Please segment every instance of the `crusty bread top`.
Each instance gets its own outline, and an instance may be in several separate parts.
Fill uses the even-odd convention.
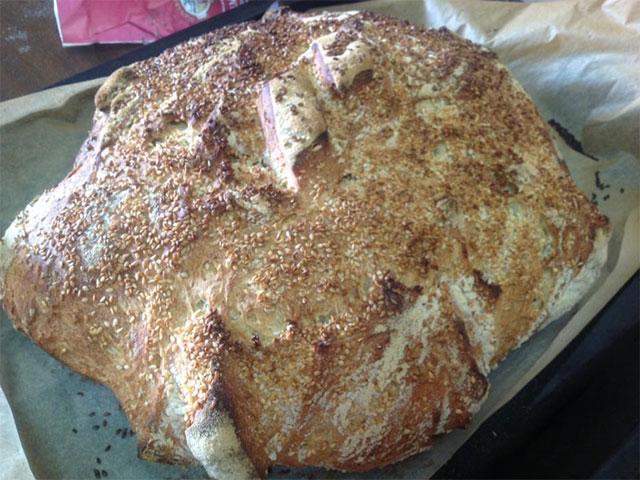
[[[116,71],[97,93],[95,125],[69,177],[35,201],[11,228],[19,233],[7,268],[4,304],[19,328],[62,361],[116,390],[139,434],[145,456],[183,462],[202,460],[196,433],[183,435],[213,403],[233,417],[243,449],[260,474],[272,463],[295,465],[317,464],[352,470],[381,466],[427,447],[433,434],[464,425],[486,395],[488,371],[547,320],[569,308],[592,282],[606,254],[607,221],[574,185],[532,101],[492,53],[444,30],[432,30],[368,13],[308,15],[281,14],[260,22],[229,27],[186,42],[159,56]],[[377,394],[361,389],[374,384]],[[573,287],[571,301],[562,298]]]

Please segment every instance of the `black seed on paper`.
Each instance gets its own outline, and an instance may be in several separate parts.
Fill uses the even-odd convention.
[[[610,195],[608,194],[604,196],[603,199],[604,200],[606,201],[607,200],[610,198]]]
[[[121,435],[121,439],[122,439],[126,438],[127,434],[127,430],[126,428],[122,430]]]
[[[93,471],[96,479],[102,478],[101,477],[101,475],[99,470],[98,469],[94,469]]]
[[[94,417],[96,414],[96,412],[94,411],[90,412],[89,415],[90,417]]]
[[[109,412],[104,412],[103,416],[106,417],[111,415],[111,413]]]
[[[84,393],[80,391],[79,391],[75,394],[82,397],[84,396]]]
[[[96,457],[96,460],[97,464],[101,464],[101,460],[100,457]]]
[[[95,425],[91,428],[93,428],[93,430],[97,430],[101,427],[99,425]]]
[[[620,193],[624,193],[625,189],[624,191],[624,188],[620,188]]]
[[[122,430],[120,428],[115,430],[115,435],[119,435],[120,434]]]
[[[596,187],[600,190],[603,190],[607,188],[610,188],[610,185],[602,182],[600,176],[600,172],[598,169],[595,173],[595,183]]]
[[[108,477],[108,472],[104,470],[101,471],[103,477]]]
[[[107,452],[111,449],[111,445],[110,444],[106,446],[104,450],[106,452]]]
[[[129,437],[133,436],[134,434],[135,436],[135,432],[133,430],[129,430]]]
[[[78,430],[75,428],[73,428],[72,431],[75,435],[76,434],[78,433]]]
[[[102,425],[104,427],[106,427],[108,423],[107,420],[103,420]]]

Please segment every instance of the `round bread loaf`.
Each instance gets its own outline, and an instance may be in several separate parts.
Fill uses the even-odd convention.
[[[430,447],[434,435],[467,425],[487,395],[489,370],[547,322],[567,312],[591,286],[607,256],[608,222],[575,186],[533,102],[491,52],[443,29],[433,30],[369,13],[311,14],[278,13],[259,22],[231,26],[189,41],[151,59],[117,70],[97,92],[95,123],[70,175],[31,203],[6,232],[0,255],[0,285],[4,306],[17,328],[66,365],[114,390],[138,435],[140,456],[149,460],[201,465],[219,479],[266,475],[269,465],[318,466],[356,472],[384,466]]]

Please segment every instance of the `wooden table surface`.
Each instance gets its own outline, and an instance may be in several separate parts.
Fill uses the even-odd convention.
[[[62,47],[53,10],[53,0],[0,0],[0,101],[35,92],[66,78],[129,52],[141,46],[134,44],[97,45],[78,47]]]

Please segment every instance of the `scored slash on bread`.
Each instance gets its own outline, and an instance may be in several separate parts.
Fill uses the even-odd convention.
[[[354,82],[367,80],[371,78],[373,65],[373,48],[371,41],[359,34],[355,36],[343,30],[318,38],[312,45],[315,66],[323,82],[340,93],[344,93]]]
[[[266,475],[270,465],[317,466],[356,472],[380,468],[430,447],[435,435],[468,425],[488,393],[488,373],[515,348],[550,321],[569,311],[594,283],[607,256],[608,222],[574,185],[533,102],[492,53],[443,29],[433,30],[365,12],[304,15],[285,13],[257,22],[227,27],[115,72],[97,93],[95,123],[68,177],[33,201],[13,222],[0,245],[0,296],[14,325],[62,363],[114,390],[137,434],[142,459],[204,466],[209,474],[220,479]]]
[[[371,79],[373,62],[372,57],[373,46],[370,41],[342,30],[335,33],[323,36],[315,40],[311,46],[311,52],[307,52],[294,64],[294,68],[272,79],[263,86],[257,105],[267,146],[272,158],[273,166],[279,176],[285,179],[290,189],[299,190],[299,158],[304,151],[318,151],[326,142],[327,126],[317,99],[314,85],[309,76],[313,74],[309,65],[309,57],[313,56],[315,71],[326,87],[334,89],[337,94],[342,96],[353,83],[362,83]]]
[[[308,73],[301,68],[285,73],[269,81],[263,88],[258,103],[258,108],[268,150],[271,154],[273,167],[280,176],[285,179],[289,187],[294,190],[300,188],[296,172],[296,164],[301,153],[310,148],[321,147],[321,143],[316,142],[322,134],[327,131],[327,127],[314,93],[312,83],[307,77]]]

